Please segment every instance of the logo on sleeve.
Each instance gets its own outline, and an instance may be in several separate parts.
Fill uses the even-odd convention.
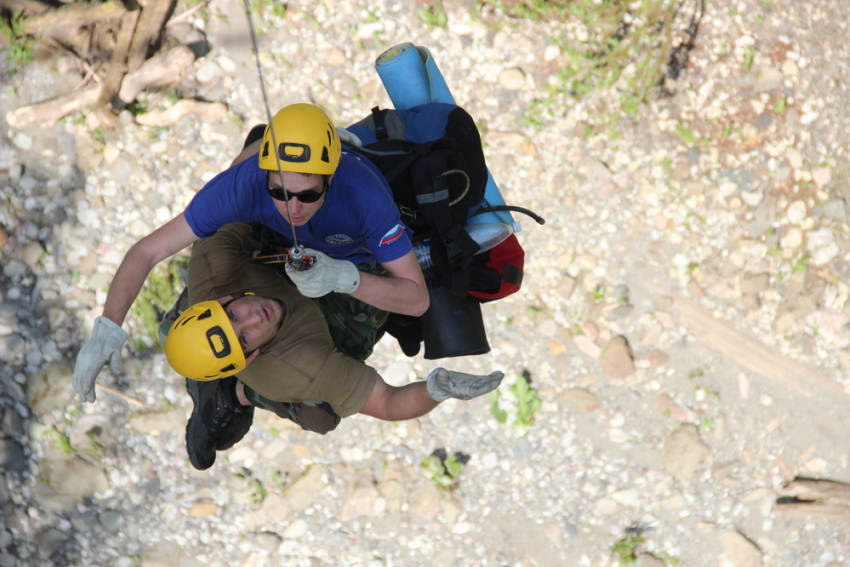
[[[353,240],[350,236],[343,234],[334,234],[326,237],[325,239],[328,244],[335,245],[342,245],[347,244],[353,242]]]
[[[389,245],[398,240],[404,232],[404,227],[398,224],[397,224],[388,232],[382,237],[379,246]]]

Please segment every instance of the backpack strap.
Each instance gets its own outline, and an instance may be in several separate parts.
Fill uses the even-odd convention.
[[[448,281],[452,290],[459,294],[465,294],[469,286],[469,277],[468,268],[473,256],[480,248],[463,227],[453,219],[450,203],[451,197],[446,177],[443,175],[448,168],[448,156],[453,149],[449,147],[437,149],[432,147],[430,152],[411,163],[411,178],[419,211],[432,228],[431,244],[435,251],[444,250],[447,262],[440,261],[440,254],[434,254],[435,268],[441,278]]]
[[[379,141],[387,139],[388,136],[385,119],[387,111],[386,109],[382,110],[377,106],[371,109],[374,131],[376,137]]]

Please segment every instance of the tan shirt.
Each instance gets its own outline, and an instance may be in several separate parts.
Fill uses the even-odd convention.
[[[284,307],[283,323],[274,338],[261,348],[261,354],[236,376],[261,395],[275,401],[294,402],[316,399],[328,402],[339,416],[345,417],[358,413],[369,398],[378,377],[376,370],[342,354],[334,347],[323,313],[311,300],[302,296],[288,278],[276,269],[251,259],[243,249],[243,241],[250,228],[246,223],[237,223],[224,226],[213,235],[196,243],[192,251],[188,274],[189,304],[232,295],[236,296],[249,292],[259,296],[281,300]]]

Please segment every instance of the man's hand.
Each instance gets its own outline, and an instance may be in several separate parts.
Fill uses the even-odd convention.
[[[315,258],[310,269],[297,271],[288,264],[286,266],[287,273],[302,295],[312,298],[320,297],[332,292],[349,294],[358,289],[360,282],[360,273],[352,262],[341,260],[336,260],[318,251],[306,248],[304,253]]]
[[[121,356],[121,350],[128,337],[127,333],[118,325],[106,317],[101,316],[96,319],[91,339],[83,346],[77,357],[73,374],[73,388],[83,401],[94,402],[96,398],[95,391],[95,381],[102,368],[108,363],[114,374],[123,374],[123,362]]]
[[[359,148],[362,147],[362,142],[359,137],[342,127],[337,127],[336,129],[341,142],[346,145]]]
[[[498,371],[494,372],[489,375],[475,375],[452,371],[441,368],[437,368],[429,374],[426,384],[428,393],[433,400],[440,402],[450,398],[469,400],[488,393],[496,389],[500,384],[504,376],[504,372]]]

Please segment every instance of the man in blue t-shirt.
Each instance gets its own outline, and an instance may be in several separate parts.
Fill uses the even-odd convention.
[[[209,182],[182,213],[134,245],[125,256],[111,283],[102,314],[96,320],[91,340],[85,344],[78,355],[74,372],[74,387],[84,401],[95,401],[95,378],[108,362],[120,371],[120,351],[128,337],[120,326],[151,269],[159,262],[230,222],[254,220],[269,226],[288,239],[293,231],[308,255],[316,257],[310,270],[287,271],[300,292],[309,297],[320,297],[332,292],[339,294],[341,306],[352,321],[363,321],[363,310],[372,312],[368,316],[377,321],[380,311],[419,316],[430,306],[427,287],[386,181],[370,162],[341,151],[340,139],[330,119],[320,108],[307,104],[296,104],[283,108],[274,117],[261,142],[258,163],[246,159]]]

